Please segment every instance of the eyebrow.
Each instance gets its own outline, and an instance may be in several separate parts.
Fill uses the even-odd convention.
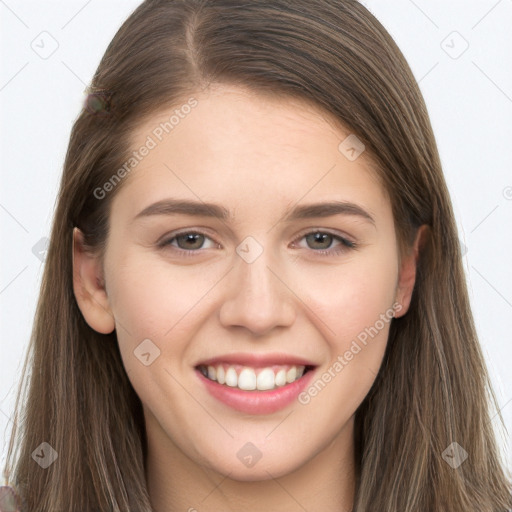
[[[160,215],[175,215],[179,214],[197,217],[214,217],[224,221],[228,221],[233,220],[233,216],[229,210],[222,206],[214,203],[208,203],[189,200],[181,200],[168,198],[154,203],[146,207],[133,218],[132,222],[142,218]],[[287,209],[282,219],[283,222],[291,222],[295,220],[314,218],[322,218],[337,215],[357,216],[375,225],[375,220],[370,213],[360,206],[354,203],[345,201],[330,201],[317,203],[302,205]]]

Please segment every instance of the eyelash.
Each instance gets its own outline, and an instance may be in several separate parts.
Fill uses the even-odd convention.
[[[342,244],[335,249],[322,249],[318,250],[310,249],[316,254],[320,256],[337,256],[350,250],[357,249],[358,245],[354,242],[350,241],[342,236],[326,231],[318,229],[304,233],[297,238],[293,243],[301,240],[309,235],[320,234],[324,234],[332,236],[334,240],[338,241]],[[172,247],[180,257],[187,257],[194,256],[202,249],[196,249],[188,250],[173,246],[170,244],[180,236],[190,234],[197,235],[201,235],[213,241],[215,241],[205,233],[200,231],[182,231],[184,232],[175,233],[172,238],[165,239],[157,245],[161,248]]]

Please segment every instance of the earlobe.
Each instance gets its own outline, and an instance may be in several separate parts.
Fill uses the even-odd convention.
[[[90,327],[102,334],[110,334],[115,328],[115,323],[104,284],[102,267],[98,257],[84,249],[83,234],[78,227],[74,227],[72,237],[73,279],[73,287],[76,300],[84,318]]]
[[[423,224],[417,231],[415,240],[407,255],[402,258],[401,265],[399,271],[398,281],[396,295],[396,302],[400,304],[401,308],[396,311],[394,316],[398,318],[405,315],[409,308],[416,279],[416,272],[419,255],[424,245],[428,226]]]

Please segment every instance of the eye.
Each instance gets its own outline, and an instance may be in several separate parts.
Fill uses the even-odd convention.
[[[314,249],[314,252],[327,256],[340,254],[349,250],[356,248],[356,243],[351,241],[344,237],[328,232],[319,230],[304,234],[299,240],[305,240],[308,248]],[[333,249],[333,243],[335,244]]]
[[[171,238],[165,240],[159,243],[159,247],[173,246],[185,253],[195,252],[195,250],[201,249],[214,248],[217,244],[211,238],[204,234],[199,232],[190,231],[177,234]],[[212,242],[209,247],[202,247],[206,240],[210,240]]]
[[[340,235],[336,235],[326,231],[317,230],[312,232],[306,233],[296,240],[300,241],[305,240],[306,244],[306,248],[313,249],[314,253],[327,256],[334,256],[356,248],[357,244]],[[200,250],[219,247],[218,243],[204,233],[193,231],[190,231],[177,234],[158,243],[159,247],[164,248],[170,246],[181,256],[192,256]],[[211,242],[205,247],[204,245],[207,241]],[[305,245],[299,245],[301,248]]]

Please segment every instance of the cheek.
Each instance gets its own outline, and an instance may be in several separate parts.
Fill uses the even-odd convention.
[[[187,307],[200,292],[198,285],[207,284],[205,279],[193,278],[193,273],[185,271],[152,255],[146,254],[142,251],[132,251],[124,254],[122,259],[116,259],[115,253],[111,255],[111,261],[116,261],[116,265],[110,265],[109,293],[110,303],[121,323],[133,325],[138,332],[144,331],[144,335],[153,334],[160,334],[163,329],[172,327],[174,319],[185,313]]]
[[[178,368],[186,366],[187,362],[186,354],[197,325],[191,322],[201,310],[201,299],[214,283],[214,277],[189,270],[184,273],[184,267],[179,268],[144,252],[125,250],[122,256],[113,252],[110,255],[108,290],[110,302],[116,321],[116,329],[120,352],[125,369],[136,392],[146,406],[156,412],[166,400],[179,405],[183,399],[181,388],[173,378]]]
[[[317,265],[313,271],[304,267],[298,267],[294,275],[294,281],[297,285],[297,294],[312,312],[311,319],[317,325],[323,325],[322,332],[336,349],[340,350],[354,337],[367,327],[372,325],[394,304],[397,274],[395,253],[391,250],[371,251],[364,255],[351,256],[337,265]]]
[[[330,361],[320,369],[315,379],[299,398],[299,402],[313,413],[316,419],[330,425],[334,429],[353,415],[369,391],[379,370],[387,343],[390,325],[394,313],[393,308],[397,275],[395,253],[391,249],[362,257],[335,268],[325,267],[322,275],[317,275],[315,279],[308,278],[307,287],[310,291],[305,302],[311,304],[317,318],[316,325],[323,325],[323,335],[329,346]],[[305,284],[304,273],[302,279]]]
[[[226,272],[217,267],[198,271],[196,266],[177,266],[165,261],[165,259],[139,251],[124,251],[123,256],[116,259],[116,253],[111,253],[107,271],[109,276],[108,286],[109,300],[115,316],[119,343],[122,352],[129,354],[145,339],[152,339],[162,352],[171,350],[176,356],[185,350],[188,341],[193,336],[199,314],[208,305],[209,293],[221,279]],[[170,344],[163,340],[173,340]]]

